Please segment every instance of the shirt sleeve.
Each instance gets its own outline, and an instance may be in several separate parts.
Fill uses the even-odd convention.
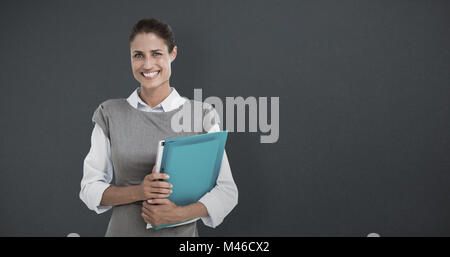
[[[112,208],[110,206],[101,206],[100,204],[104,191],[109,187],[112,180],[113,170],[112,162],[110,156],[111,156],[109,139],[107,138],[99,124],[95,124],[91,138],[91,147],[89,152],[84,160],[83,171],[83,177],[81,181],[80,199],[86,204],[89,209],[95,211],[98,215]]]
[[[227,216],[238,203],[238,190],[232,175],[226,152],[224,151],[223,157],[218,177],[216,182],[216,186],[209,192],[204,195],[199,201],[207,208],[208,216],[201,218],[205,225],[214,228],[221,224],[226,216]],[[215,124],[207,128],[208,133],[218,132],[221,130],[217,119]],[[218,117],[218,116],[215,112],[215,116]]]

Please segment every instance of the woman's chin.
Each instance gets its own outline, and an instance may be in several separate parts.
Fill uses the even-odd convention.
[[[151,82],[150,84],[148,81],[142,82],[141,80],[141,87],[147,89],[155,89],[161,86],[161,84],[159,83]]]

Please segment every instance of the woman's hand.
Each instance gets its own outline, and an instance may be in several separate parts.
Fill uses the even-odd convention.
[[[141,200],[156,199],[161,199],[168,198],[172,191],[172,185],[165,181],[155,181],[158,179],[167,179],[170,177],[166,174],[162,173],[155,173],[155,166],[154,166],[151,174],[147,175],[139,186],[140,198]]]
[[[143,204],[142,211],[141,215],[146,222],[154,226],[157,226],[174,223],[181,222],[185,220],[183,210],[182,212],[182,207],[176,205],[168,199],[151,199],[153,200],[144,201]]]

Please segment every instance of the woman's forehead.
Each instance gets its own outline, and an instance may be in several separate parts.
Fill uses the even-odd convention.
[[[134,50],[141,51],[146,51],[144,52],[155,50],[167,50],[167,46],[164,40],[155,34],[153,33],[139,33],[130,44],[130,47],[133,52]]]

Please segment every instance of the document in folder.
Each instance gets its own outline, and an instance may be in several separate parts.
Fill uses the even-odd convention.
[[[167,181],[173,185],[173,193],[167,198],[179,206],[189,205],[196,202],[216,185],[216,181],[219,173],[223,156],[228,132],[224,131],[193,136],[167,139],[159,142],[155,171],[167,173],[170,177]],[[176,226],[196,221],[196,219],[180,223],[170,224],[154,227],[147,223],[147,228],[161,229],[162,228]]]

